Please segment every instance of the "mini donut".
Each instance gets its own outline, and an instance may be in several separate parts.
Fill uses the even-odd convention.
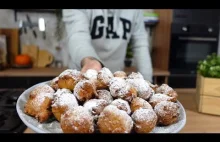
[[[133,114],[131,116],[134,122],[134,129],[136,133],[148,133],[152,131],[155,127],[157,123],[157,116],[153,109],[148,109],[140,108],[136,110],[135,110]]]
[[[42,123],[48,120],[52,113],[50,110],[53,99],[54,91],[49,85],[45,84],[46,85],[40,85],[36,87],[31,91],[27,101],[24,107],[24,112],[28,115],[35,117],[38,122]]]
[[[137,97],[137,93],[136,89],[126,82],[125,79],[117,77],[113,77],[110,81],[109,89],[111,94],[114,98],[120,98],[125,100],[131,102],[133,98]]]
[[[168,126],[169,125],[176,123],[178,120],[179,114],[180,116],[179,110],[180,106],[176,103],[167,101],[163,101],[159,103],[154,107],[154,110],[158,117],[158,125]]]
[[[96,70],[92,69],[89,69],[83,74],[84,78],[85,78],[89,80],[95,80],[93,79],[97,80],[97,78],[98,72]]]
[[[59,88],[65,88],[71,90],[72,92],[74,88],[78,81],[79,82],[83,77],[83,76],[80,71],[78,71],[74,69],[75,70],[71,69],[66,69],[68,70],[63,71],[59,76],[58,84]]]
[[[72,94],[70,90],[66,89],[58,89],[58,90],[54,95],[54,99],[51,106],[52,108],[52,112],[57,120],[60,121],[60,118],[63,113],[69,109],[74,108],[72,107],[78,106],[78,103],[76,97]]]
[[[85,108],[82,106],[76,106],[71,109],[67,110],[63,115],[61,115],[60,125],[63,132],[66,133],[93,133],[94,131],[94,121],[93,117],[89,111]]]
[[[118,109],[123,110],[128,114],[132,113],[131,112],[130,106],[128,102],[124,100],[120,99],[116,99],[110,104],[116,106]]]
[[[102,99],[106,100],[109,105],[113,100],[113,98],[108,90],[101,89],[103,90],[99,90],[95,91],[98,92],[96,94],[96,98],[101,99]]]
[[[96,93],[96,89],[92,81],[88,80],[80,80],[75,86],[74,90],[74,94],[77,98],[78,100],[83,102],[92,98],[93,98],[93,95],[94,97]]]
[[[129,74],[127,78],[130,79],[144,79],[143,75],[139,72],[135,73],[137,72],[131,72],[133,73]]]
[[[137,97],[133,99],[130,105],[131,111],[132,113],[138,109],[140,108],[149,109],[153,109],[151,105],[145,100],[139,97]]]
[[[124,111],[117,108],[117,107],[113,105],[109,105],[107,106],[106,106],[99,116],[97,124],[98,130],[99,128],[100,133],[130,133],[133,127],[133,122],[130,116]]]
[[[59,78],[60,77],[55,77],[55,78],[51,80],[50,85],[54,90],[58,90],[59,88],[58,82]]]
[[[108,68],[104,67],[99,71],[98,72],[96,85],[97,89],[107,89],[109,85],[109,81],[112,80],[110,79],[114,77],[112,73]]]
[[[162,101],[170,101],[174,102],[175,100],[175,98],[168,96],[164,94],[157,93],[157,94],[152,95],[148,102],[150,103],[153,108],[154,108],[156,104]]]
[[[114,72],[113,76],[116,77],[127,78],[127,74],[123,71],[117,71],[115,72]]]
[[[156,90],[159,86],[157,84],[153,84],[150,82],[146,80],[146,81],[149,85],[154,91],[155,93],[156,91]]]
[[[145,100],[147,100],[152,96],[154,92],[153,90],[144,79],[127,79],[126,81],[133,87],[137,90],[137,96]]]
[[[172,88],[166,84],[163,84],[156,89],[156,93],[160,93],[165,94],[171,97],[175,98],[175,103],[177,100],[178,95],[176,91],[172,90],[174,89]]]
[[[83,106],[87,109],[88,109],[91,114],[94,115],[99,115],[108,104],[106,100],[102,99],[91,99],[87,101],[86,101]]]

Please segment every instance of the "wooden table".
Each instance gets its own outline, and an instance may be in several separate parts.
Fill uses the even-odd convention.
[[[195,100],[195,96],[196,90],[194,89],[175,89],[177,92],[179,96],[178,95],[178,99],[185,109],[186,111],[186,115],[187,119],[185,127],[179,132],[181,133],[220,133],[220,116],[217,116],[200,113],[197,110]],[[28,128],[24,133],[34,133],[33,131]]]

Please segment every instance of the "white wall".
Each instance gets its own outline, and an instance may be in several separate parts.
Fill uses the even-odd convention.
[[[38,38],[34,38],[32,31],[28,28],[27,29],[27,34],[23,34],[20,36],[21,46],[21,47],[26,44],[31,44],[38,45],[40,49],[45,49],[55,55],[56,50],[55,49],[59,44],[57,40],[56,39],[55,35],[56,19],[56,15],[52,13],[32,13],[18,12],[17,15],[17,22],[15,22],[14,17],[14,11],[9,9],[0,9],[0,28],[18,28],[19,26],[19,21],[22,20],[27,21],[26,16],[27,13],[33,22],[38,22],[38,18],[42,17],[45,19],[46,27],[46,40],[44,40],[42,34],[38,29],[37,27],[34,28],[37,33]],[[64,55],[67,54],[66,51],[65,45],[63,45],[64,50],[62,51],[63,55],[61,55],[63,59],[64,65],[67,65],[67,61],[68,62],[66,57],[68,57]]]

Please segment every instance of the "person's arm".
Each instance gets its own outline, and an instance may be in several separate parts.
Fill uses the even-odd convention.
[[[89,27],[90,25],[88,15],[84,12],[87,12],[85,10],[69,9],[64,9],[63,12],[63,22],[64,20],[67,35],[68,47],[72,61],[74,61],[77,67],[78,68],[82,68],[82,71],[86,71],[89,68],[93,68],[99,70],[102,66],[102,64],[99,58],[92,45]]]
[[[153,71],[151,59],[150,54],[148,38],[149,38],[145,28],[143,17],[143,12],[142,10],[138,10],[136,14],[134,26],[133,33],[131,36],[131,42],[134,54],[134,58],[136,62],[137,70],[143,75],[145,79],[151,82],[152,82],[153,76]]]

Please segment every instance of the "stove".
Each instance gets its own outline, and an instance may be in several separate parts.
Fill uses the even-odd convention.
[[[17,111],[16,110],[16,103],[18,98],[22,93],[25,90],[23,89],[3,89],[5,90],[0,90],[0,133],[23,133],[27,127],[21,120],[18,115]]]

